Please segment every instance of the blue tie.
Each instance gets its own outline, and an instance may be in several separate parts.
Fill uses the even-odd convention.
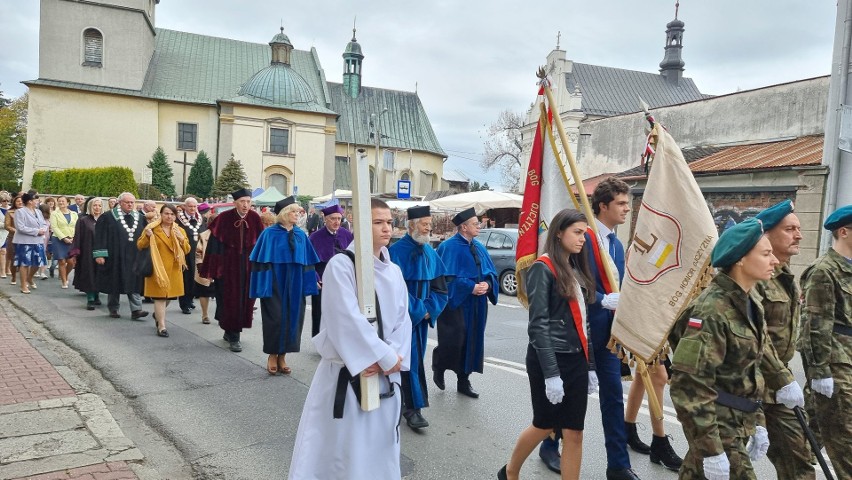
[[[615,251],[616,253],[615,247],[616,235],[612,232],[607,235],[607,237],[609,240],[609,252],[610,256],[614,261],[615,259]]]

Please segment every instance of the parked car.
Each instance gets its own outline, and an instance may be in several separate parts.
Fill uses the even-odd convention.
[[[510,228],[490,228],[481,230],[477,238],[480,242],[484,244],[494,264],[499,277],[499,282],[501,293],[512,296],[517,296],[517,281],[515,273],[516,261],[516,250],[518,235],[518,230]]]

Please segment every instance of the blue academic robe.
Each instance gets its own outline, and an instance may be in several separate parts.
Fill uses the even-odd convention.
[[[277,224],[263,230],[249,258],[251,262],[251,277],[249,293],[250,298],[260,298],[264,337],[263,352],[269,354],[279,354],[299,351],[305,308],[305,296],[316,294],[318,290],[314,265],[319,262],[319,258],[305,233],[300,228],[294,227],[290,232]]]
[[[486,323],[488,301],[496,305],[498,296],[498,275],[486,249],[477,239],[469,242],[459,233],[439,244],[437,252],[445,266],[448,291],[448,303],[438,320],[438,345],[433,354],[433,370],[440,371],[448,369],[465,376],[474,371],[482,374],[484,358],[484,334]],[[480,281],[488,282],[490,288],[485,295],[476,296],[472,294],[473,286]]]
[[[403,374],[403,386],[404,404],[406,408],[420,409],[428,406],[428,395],[426,386],[425,371],[423,366],[429,326],[435,326],[438,317],[448,302],[447,286],[444,277],[445,269],[443,263],[433,248],[428,245],[420,245],[407,234],[389,248],[391,261],[400,267],[407,286],[409,302],[408,309],[412,324],[412,349],[410,371]],[[429,321],[424,320],[428,312]]]

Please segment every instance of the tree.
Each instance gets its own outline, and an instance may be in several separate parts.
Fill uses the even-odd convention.
[[[492,190],[489,186],[487,182],[486,182],[482,185],[481,190],[485,191],[489,191]]]
[[[157,147],[151,159],[147,165],[152,171],[151,184],[164,195],[173,197],[176,193],[173,181],[173,172],[171,166],[168,162],[166,155],[161,147]]]
[[[19,190],[22,178],[26,146],[28,99],[27,93],[12,101],[5,99],[0,91],[0,189],[15,191]]]
[[[223,197],[241,188],[249,187],[247,177],[241,165],[232,154],[230,158],[225,165],[214,185],[212,195]]]
[[[186,194],[194,195],[200,198],[206,198],[210,196],[214,182],[212,166],[208,156],[202,149],[198,154],[188,176],[186,188]]]
[[[523,120],[520,114],[509,110],[503,110],[495,121],[487,128],[487,137],[483,145],[484,151],[480,164],[484,172],[498,168],[502,176],[502,183],[509,191],[517,191],[520,185],[522,141],[521,136],[521,129],[523,125]]]
[[[478,181],[473,181],[471,185],[470,183],[469,190],[469,191],[473,192],[478,191],[482,188],[481,187]]]

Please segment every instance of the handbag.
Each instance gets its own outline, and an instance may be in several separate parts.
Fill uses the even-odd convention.
[[[151,256],[150,248],[144,248],[137,253],[133,265],[133,271],[137,276],[148,277],[153,275],[153,262]]]

